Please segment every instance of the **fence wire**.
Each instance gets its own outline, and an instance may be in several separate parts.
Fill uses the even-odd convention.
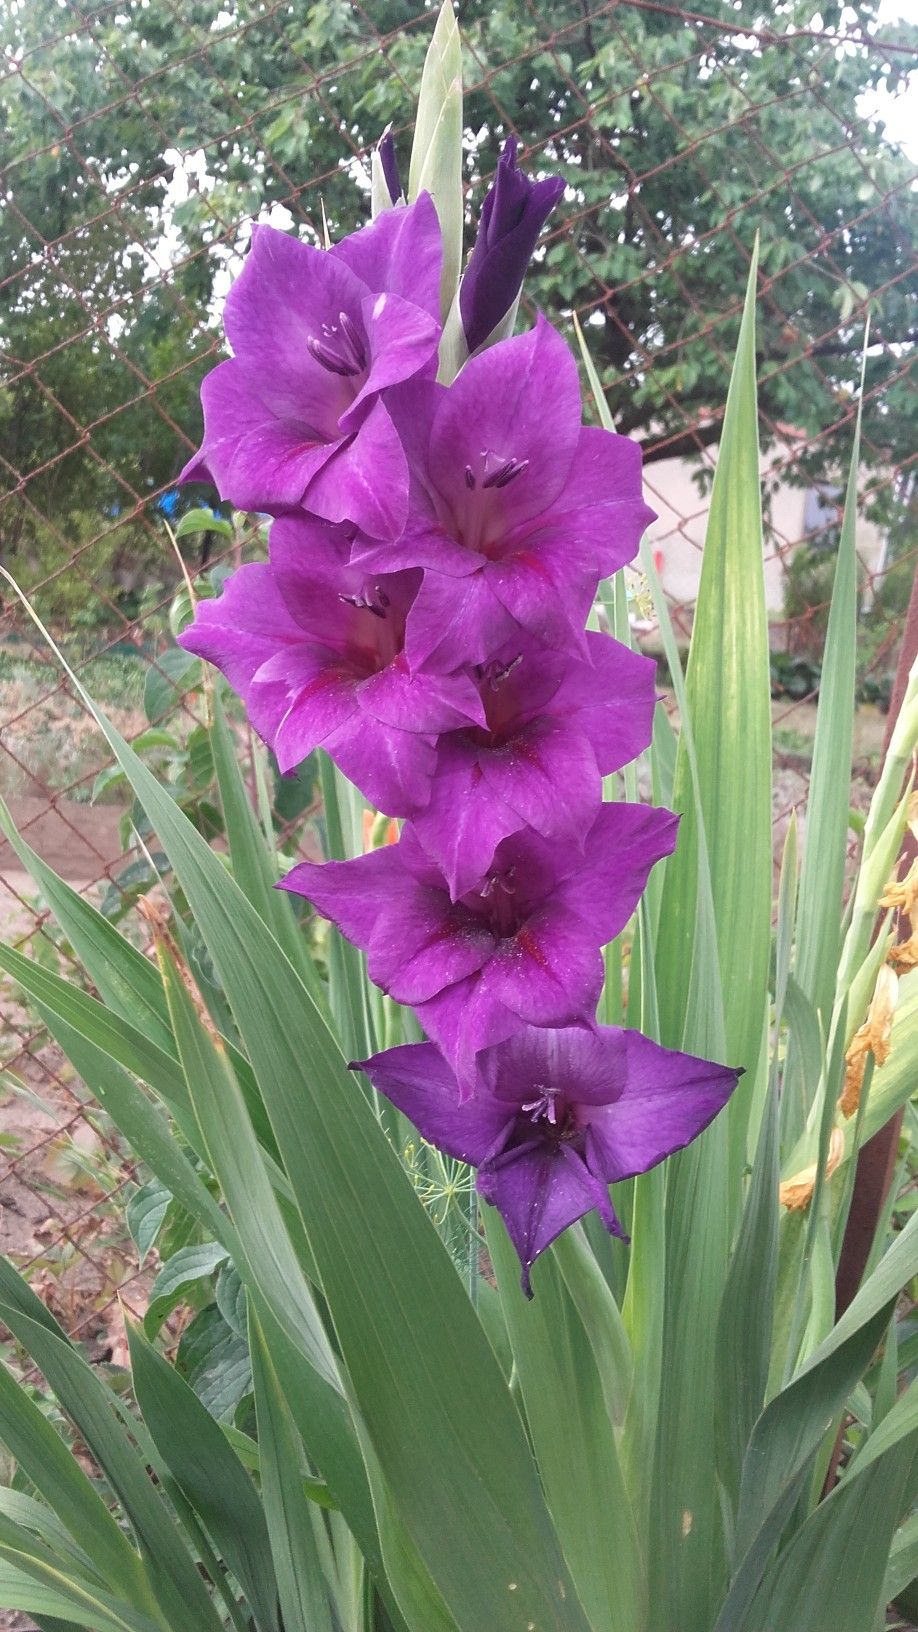
[[[883,711],[914,568],[917,509],[914,439],[916,319],[915,167],[899,144],[918,59],[918,29],[904,21],[880,26],[873,6],[712,4],[699,12],[651,0],[460,0],[466,53],[465,162],[470,228],[504,138],[514,133],[532,173],[563,172],[568,184],[527,285],[526,300],[571,333],[574,313],[583,325],[619,428],[643,442],[655,558],[680,632],[688,634],[730,362],[756,231],[761,235],[758,348],[769,608],[774,652],[777,841],[805,795],[819,662],[868,313],[861,509],[860,696],[853,803],[865,805],[883,741]],[[174,481],[200,435],[199,382],[222,349],[219,306],[255,220],[268,220],[320,242],[324,214],[334,235],[357,226],[366,212],[369,150],[390,121],[403,164],[432,10],[406,0],[320,0],[315,4],[133,0],[92,7],[69,0],[10,0],[0,13],[3,158],[0,186],[0,553],[117,724],[160,765],[206,827],[206,766],[200,767],[202,700],[175,662],[167,612],[186,571],[196,579],[258,547],[251,531],[197,533],[169,542],[184,503]],[[123,1226],[123,1200],[144,1175],[9,982],[0,983],[0,1229],[5,1245],[70,1327],[119,1357],[118,1297],[140,1312],[149,1283]],[[150,884],[150,856],[92,722],[9,597],[0,602],[0,789],[24,838],[89,899],[116,917]],[[64,973],[77,967],[40,894],[8,845],[0,847],[0,925],[5,939]],[[655,633],[636,586],[636,633],[651,650]],[[143,944],[143,921],[129,913],[121,926]]]

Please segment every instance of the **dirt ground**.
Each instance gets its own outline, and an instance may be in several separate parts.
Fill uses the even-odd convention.
[[[12,817],[20,833],[48,864],[71,882],[91,881],[99,877],[105,867],[115,864],[122,856],[118,836],[119,808],[111,806],[86,804],[60,799],[55,806],[49,806],[47,798],[23,796],[9,801]],[[0,837],[0,874],[8,878],[11,871],[19,867],[18,859],[4,839]]]
[[[93,1198],[92,1164],[101,1143],[81,1113],[81,1101],[72,1072],[57,1049],[47,1045],[37,1049],[27,1046],[35,1025],[8,982],[0,976],[0,1061],[26,1093],[13,1091],[0,1080],[0,1176],[0,1249],[19,1261],[44,1252],[70,1223],[85,1220]],[[89,887],[121,858],[117,809],[65,802],[50,808],[40,799],[21,798],[10,803],[13,820],[27,841],[57,872],[77,888]],[[42,908],[34,883],[8,844],[0,839],[0,936],[13,945],[35,935]],[[82,1233],[93,1224],[89,1217]]]
[[[0,1249],[26,1268],[31,1282],[68,1330],[78,1328],[91,1358],[116,1358],[124,1336],[117,1304],[110,1300],[116,1285],[132,1276],[135,1266],[130,1242],[106,1195],[112,1181],[122,1182],[123,1152],[110,1151],[83,1115],[72,1072],[57,1049],[47,1044],[34,1052],[21,1050],[23,1039],[31,1034],[34,1025],[6,982],[0,983],[0,1057],[27,1093],[10,1092],[0,1077]],[[40,798],[10,800],[12,818],[31,846],[75,888],[89,887],[121,858],[117,809],[61,801],[57,810]],[[5,841],[0,840],[0,938],[13,944],[34,932],[40,905],[33,882]],[[0,1632],[35,1632],[32,1620],[0,1610]]]

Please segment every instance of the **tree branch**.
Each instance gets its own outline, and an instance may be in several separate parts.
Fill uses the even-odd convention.
[[[722,433],[722,422],[718,420],[695,428],[677,436],[659,437],[649,437],[640,443],[645,465],[671,458],[681,458],[695,454],[719,440]]]

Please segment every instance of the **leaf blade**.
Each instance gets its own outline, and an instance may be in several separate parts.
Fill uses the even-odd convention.
[[[266,1516],[253,1484],[216,1422],[172,1366],[156,1352],[133,1321],[126,1324],[135,1394],[148,1430],[163,1460],[244,1591],[261,1632],[277,1632],[276,1589]]]

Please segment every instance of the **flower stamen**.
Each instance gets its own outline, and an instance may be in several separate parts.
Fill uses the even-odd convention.
[[[359,371],[364,371],[367,366],[367,359],[365,346],[363,338],[357,326],[346,312],[340,311],[338,321],[338,327],[349,349],[351,356]]]
[[[360,369],[349,362],[342,356],[320,341],[313,336],[309,336],[306,343],[308,349],[313,357],[326,371],[344,377],[353,377],[360,373]]]
[[[338,324],[321,323],[323,340],[311,335],[306,340],[307,347],[314,359],[327,371],[343,377],[354,377],[364,372],[367,366],[365,346],[359,330],[348,314],[342,311],[338,315]]]
[[[348,604],[359,610],[366,610],[374,616],[382,619],[386,618],[386,611],[390,604],[390,597],[378,585],[363,589],[363,593],[350,595],[339,592],[338,599],[343,603]]]
[[[538,1092],[538,1097],[521,1105],[521,1110],[529,1114],[529,1118],[532,1124],[544,1119],[553,1126],[557,1126],[557,1106],[558,1090],[547,1088],[542,1084],[537,1083],[533,1086]]]
[[[527,469],[529,464],[529,459],[518,460],[514,458],[510,458],[495,471],[483,479],[482,485],[483,489],[494,488],[499,489],[507,486]]]

